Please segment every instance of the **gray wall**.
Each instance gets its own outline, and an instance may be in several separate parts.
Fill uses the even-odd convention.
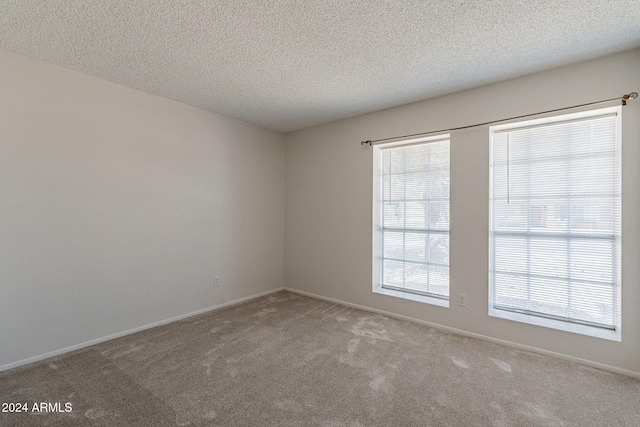
[[[640,254],[640,112],[640,100],[632,101],[623,110],[623,179],[622,342],[619,343],[488,317],[488,224],[489,136],[487,126],[451,133],[451,223],[450,264],[452,305],[447,309],[371,293],[372,149],[360,146],[360,141],[460,126],[531,113],[609,98],[640,90],[640,49],[621,54],[458,93],[454,95],[403,106],[286,135],[286,193],[285,282],[287,287],[313,294],[375,309],[549,353],[554,353],[623,371],[640,372]],[[456,293],[466,293],[467,307],[456,306]]]
[[[284,286],[284,135],[18,55],[0,49],[0,368],[10,367],[43,355]],[[220,287],[213,287],[214,275],[221,275]]]

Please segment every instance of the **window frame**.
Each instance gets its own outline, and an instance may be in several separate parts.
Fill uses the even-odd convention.
[[[373,145],[373,197],[372,234],[372,258],[373,262],[372,281],[372,291],[375,293],[447,308],[450,306],[451,290],[449,281],[449,294],[447,298],[410,290],[404,290],[397,288],[384,287],[382,283],[383,271],[383,231],[382,220],[383,216],[382,189],[383,185],[382,166],[382,151],[389,148],[441,142],[448,142],[450,151],[451,142],[449,134],[438,134],[440,135],[408,139],[381,144]],[[451,161],[449,156],[449,181],[451,176],[450,171]],[[450,236],[450,223],[445,235]],[[448,276],[450,279],[450,263],[448,263]],[[448,199],[450,204],[450,189]]]
[[[622,214],[621,210],[622,198],[622,106],[595,109],[525,121],[492,126],[489,128],[490,150],[489,210],[489,285],[488,312],[489,316],[598,338],[614,341],[621,341],[622,326],[622,303],[621,299],[622,291],[621,269],[622,227]],[[613,167],[617,173],[615,177],[619,191],[618,213],[619,219],[612,240],[615,245],[618,256],[612,255],[612,261],[615,273],[614,280],[616,288],[613,292],[613,304],[615,305],[614,330],[578,321],[572,321],[568,319],[557,319],[552,316],[537,315],[502,309],[494,307],[495,289],[494,282],[495,272],[494,257],[495,251],[493,222],[494,218],[494,177],[493,173],[494,153],[494,136],[497,131],[502,132],[506,130],[529,127],[553,125],[562,122],[601,117],[615,114],[615,156],[614,160],[618,165]]]

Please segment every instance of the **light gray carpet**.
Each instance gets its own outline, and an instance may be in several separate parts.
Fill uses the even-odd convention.
[[[0,374],[0,402],[49,402],[72,403],[72,412],[0,414],[1,426],[308,426],[640,426],[640,381],[545,356],[529,353],[282,291],[239,305],[146,331],[16,369]]]

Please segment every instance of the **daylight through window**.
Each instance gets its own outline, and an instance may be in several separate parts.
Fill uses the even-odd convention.
[[[376,146],[374,152],[376,183],[374,190],[374,292],[448,306],[449,289],[449,140],[447,137],[430,138]]]
[[[491,127],[490,204],[490,315],[615,340],[620,340],[621,200],[620,106],[552,118]]]

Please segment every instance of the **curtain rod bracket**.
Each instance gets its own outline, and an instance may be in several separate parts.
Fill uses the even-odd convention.
[[[372,146],[372,141],[370,140],[364,140],[366,141],[361,141],[361,145],[363,146],[368,145],[368,146]]]

